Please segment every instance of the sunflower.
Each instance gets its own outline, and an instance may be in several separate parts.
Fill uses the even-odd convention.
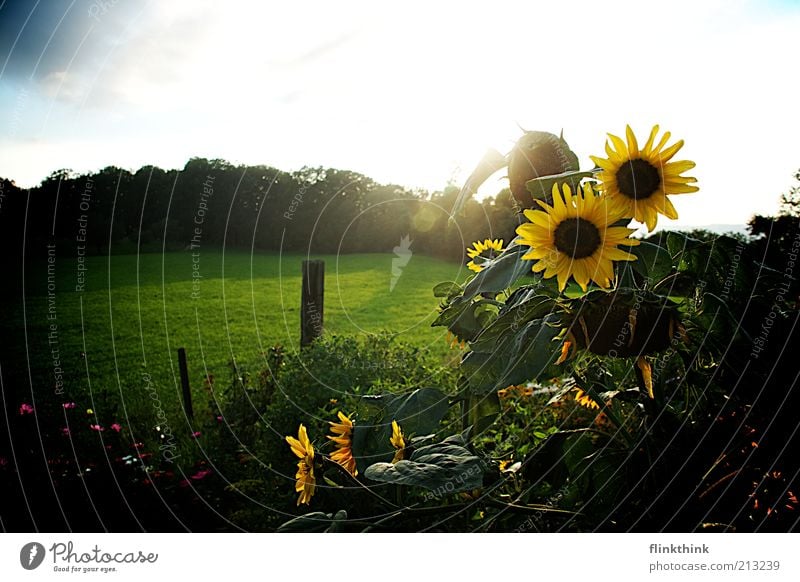
[[[358,473],[356,466],[356,461],[352,453],[353,429],[353,423],[342,411],[338,412],[339,423],[333,422],[328,422],[331,426],[331,432],[335,435],[326,437],[337,444],[337,449],[334,453],[330,455],[331,460],[343,466],[351,475],[356,476]]]
[[[314,462],[314,448],[307,435],[306,427],[301,423],[298,430],[298,439],[290,436],[285,437],[286,441],[290,446],[292,451],[300,460],[297,465],[296,482],[295,491],[300,494],[296,505],[304,504],[308,505],[315,491],[315,480],[313,464]]]
[[[446,334],[446,341],[451,349],[457,347],[461,349],[466,349],[466,341],[460,339],[454,334],[448,330]]]
[[[467,263],[467,267],[476,273],[482,271],[484,267],[480,264],[476,264],[474,259],[480,257],[482,262],[493,258],[503,251],[503,239],[486,239],[482,242],[478,241],[474,242],[472,248],[467,247],[467,256],[473,260]]]
[[[692,161],[670,161],[684,144],[683,139],[664,149],[671,133],[666,131],[656,145],[655,140],[660,127],[655,124],[644,147],[640,149],[630,126],[626,126],[627,145],[621,138],[610,134],[605,147],[608,158],[589,156],[603,170],[597,175],[601,183],[600,188],[608,196],[621,204],[627,209],[625,215],[645,224],[650,232],[656,227],[659,213],[675,220],[679,216],[667,195],[697,192],[699,187],[692,185],[697,179],[680,175],[696,166]]]
[[[587,393],[579,388],[575,388],[575,401],[582,406],[583,406],[592,410],[596,410],[600,408],[599,404]]]
[[[392,435],[390,438],[390,442],[396,450],[394,457],[392,460],[392,465],[405,458],[405,447],[406,445],[404,436],[397,422],[393,419],[392,424]]]
[[[571,275],[585,292],[590,279],[603,288],[609,288],[614,277],[612,261],[635,260],[635,256],[618,248],[619,244],[634,246],[639,244],[638,240],[628,238],[634,229],[611,225],[625,216],[625,207],[611,203],[605,196],[595,195],[589,183],[582,185],[582,194],[573,196],[569,185],[563,184],[563,197],[559,194],[557,183],[553,187],[553,207],[537,199],[542,210],[525,210],[524,214],[530,222],[520,225],[515,231],[521,236],[517,244],[530,246],[531,250],[521,258],[536,261],[531,268],[535,272],[544,271],[544,278],[558,277],[559,291],[564,290]]]

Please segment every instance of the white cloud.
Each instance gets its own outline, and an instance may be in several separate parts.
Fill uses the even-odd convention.
[[[130,167],[140,162],[179,166],[191,155],[208,155],[248,163],[266,163],[288,169],[317,164],[352,168],[386,181],[440,189],[453,174],[463,179],[488,146],[507,151],[520,132],[516,125],[555,132],[562,130],[586,167],[589,155],[601,153],[606,131],[621,133],[628,122],[641,134],[657,122],[687,143],[681,154],[696,161],[701,193],[676,199],[682,223],[743,222],[754,212],[771,212],[800,160],[795,158],[795,136],[800,128],[793,101],[798,89],[794,37],[800,21],[797,11],[772,12],[751,2],[680,2],[654,6],[642,3],[406,3],[391,7],[362,3],[307,3],[285,6],[268,4],[192,2],[151,3],[117,32],[89,62],[48,80],[62,98],[85,98],[78,110],[55,108],[38,136],[75,158],[75,169],[90,169],[113,163]],[[0,173],[46,175],[51,158],[21,147]],[[483,190],[494,192],[500,185],[496,180]]]

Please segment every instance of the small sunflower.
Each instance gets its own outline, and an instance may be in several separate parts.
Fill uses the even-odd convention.
[[[392,420],[392,435],[390,438],[390,442],[396,450],[395,454],[392,460],[392,465],[405,458],[405,449],[406,445],[404,436],[401,429],[396,421]]]
[[[465,349],[467,344],[466,341],[459,339],[456,335],[449,331],[446,334],[446,340],[451,350],[457,347],[461,349]]]
[[[683,139],[664,149],[671,133],[666,131],[656,145],[655,140],[660,127],[655,124],[644,147],[640,149],[631,127],[626,125],[627,144],[619,137],[610,134],[605,147],[608,158],[589,156],[603,170],[597,175],[601,183],[600,188],[608,196],[626,208],[625,215],[645,224],[649,231],[654,231],[659,213],[675,220],[679,216],[667,195],[697,192],[699,188],[693,184],[697,179],[680,175],[696,166],[692,161],[670,161],[684,144]]]
[[[285,437],[286,442],[290,445],[292,451],[300,460],[297,465],[296,482],[295,491],[300,494],[296,505],[304,504],[308,505],[315,491],[314,460],[314,448],[307,435],[306,427],[301,423],[298,430],[298,439],[290,436]]]
[[[342,411],[338,412],[339,423],[333,422],[328,422],[331,426],[331,432],[335,435],[326,437],[337,444],[337,450],[330,455],[331,460],[343,466],[351,475],[356,476],[358,473],[356,466],[356,461],[352,453],[353,431],[354,424]]]
[[[524,214],[530,222],[521,225],[515,230],[520,236],[518,244],[531,246],[531,250],[523,256],[523,260],[536,260],[531,269],[535,272],[544,271],[544,278],[558,277],[559,291],[564,290],[571,275],[585,292],[590,279],[605,289],[610,287],[614,278],[613,261],[635,261],[635,256],[616,247],[621,244],[631,246],[639,245],[639,241],[628,237],[635,229],[611,225],[625,216],[625,209],[620,205],[611,204],[605,196],[595,195],[590,184],[582,184],[582,194],[572,195],[569,185],[563,184],[563,197],[559,194],[557,183],[553,187],[553,206],[537,200],[542,210],[525,210]]]
[[[474,259],[480,257],[481,262],[495,257],[503,251],[503,239],[486,239],[482,242],[478,241],[474,242],[472,248],[468,247],[467,252],[468,257],[472,259],[467,265],[469,269],[477,273],[483,270],[483,265],[475,263]]]
[[[596,410],[600,408],[600,406],[590,395],[579,388],[575,388],[575,401],[579,404],[591,410]]]

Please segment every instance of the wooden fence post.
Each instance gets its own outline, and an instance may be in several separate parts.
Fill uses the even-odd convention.
[[[180,377],[182,387],[183,403],[185,412],[189,419],[193,419],[192,399],[187,366],[186,354],[185,349],[182,347],[178,349],[178,358]]]
[[[314,339],[322,335],[323,327],[324,281],[324,260],[304,260],[302,264],[301,320],[301,334],[300,343],[301,347],[311,344]]]

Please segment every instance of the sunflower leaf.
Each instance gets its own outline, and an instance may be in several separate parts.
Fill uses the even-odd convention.
[[[362,397],[362,402],[378,409],[377,413],[369,421],[358,423],[354,426],[352,450],[357,462],[359,471],[363,472],[364,468],[374,461],[391,459],[394,450],[390,442],[392,421],[396,420],[407,437],[414,435],[425,435],[436,432],[441,421],[447,413],[450,406],[448,396],[436,388],[420,388],[406,394],[388,394]]]
[[[497,315],[497,307],[488,301],[480,300],[472,303],[462,303],[446,307],[431,325],[433,327],[444,326],[461,341],[472,341],[484,326],[488,324]]]
[[[377,463],[370,466],[364,472],[365,477],[374,481],[420,487],[433,491],[437,497],[480,488],[483,484],[483,476],[486,469],[485,463],[477,456],[466,448],[462,435],[454,435],[441,442],[420,447],[414,451],[410,459],[399,461],[395,464],[387,463]]]
[[[483,330],[470,345],[471,350],[478,352],[490,352],[494,350],[497,342],[504,334],[516,332],[524,325],[534,319],[539,319],[553,312],[556,306],[556,302],[548,296],[534,295],[531,299],[525,300],[502,312],[499,317],[487,326]]]
[[[474,394],[484,394],[514,384],[535,380],[551,372],[561,347],[559,342],[553,341],[560,332],[560,317],[552,314],[539,319],[532,320],[522,325],[515,331],[510,330],[498,336],[491,350],[481,352],[473,351],[468,352],[462,362],[462,369]]]
[[[465,182],[455,202],[451,212],[450,221],[454,221],[455,217],[461,214],[465,205],[483,183],[493,174],[507,165],[507,157],[493,149],[489,149]]]
[[[498,293],[510,287],[524,275],[530,272],[530,261],[523,260],[522,256],[530,249],[526,246],[511,244],[498,258],[494,259],[481,271],[465,285],[463,294],[454,300],[454,304],[464,303],[469,301],[479,294],[484,293]]]
[[[652,286],[656,284],[667,276],[673,271],[674,255],[666,248],[652,242],[646,241],[641,241],[639,245],[631,247],[621,247],[637,257],[637,260],[630,263],[630,267],[652,283]]]
[[[434,297],[449,299],[463,292],[461,286],[456,283],[451,281],[448,281],[437,284],[433,289]]]

